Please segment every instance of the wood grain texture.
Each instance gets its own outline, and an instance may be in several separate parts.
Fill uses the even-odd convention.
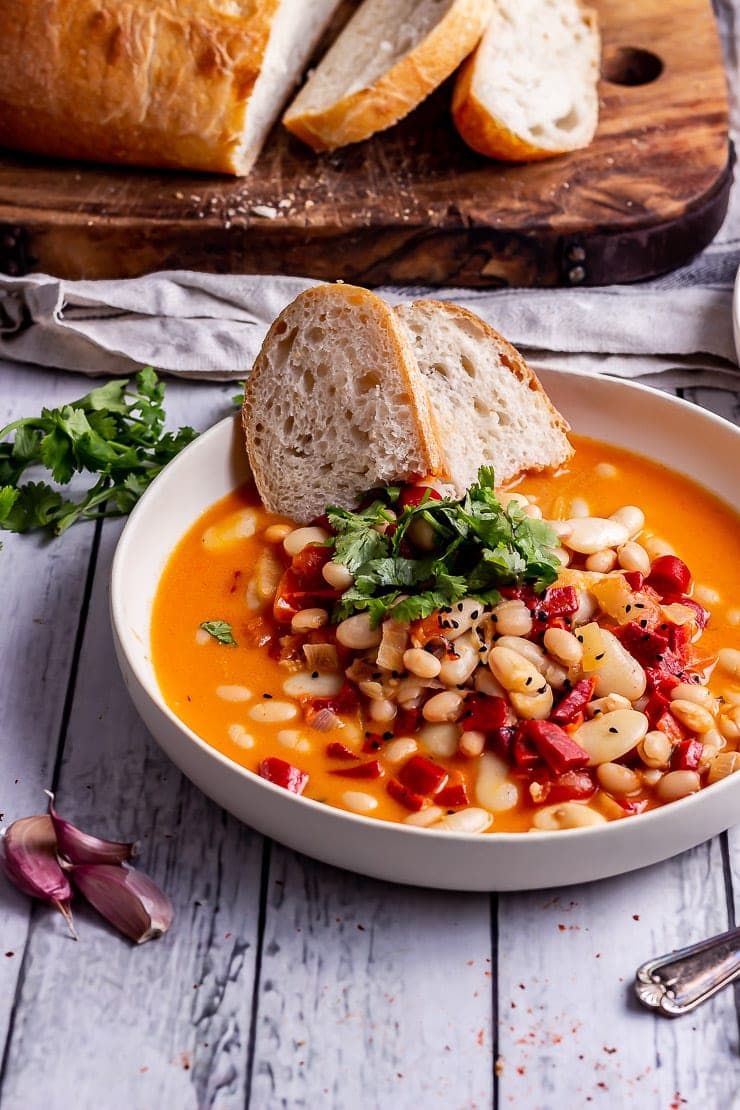
[[[106,524],[96,558],[89,612],[81,608],[93,535],[81,526],[47,549],[26,538],[3,536],[0,695],[0,806],[10,819],[32,810],[54,764],[57,737],[64,731],[58,798],[61,812],[102,833],[143,837],[142,866],[163,883],[176,902],[177,920],[166,938],[135,950],[80,906],[77,916],[81,939],[75,946],[52,912],[30,905],[0,884],[0,1044],[13,1011],[0,1098],[3,1110],[293,1109],[320,1110],[465,1110],[495,1106],[502,1110],[623,1110],[734,1110],[740,1076],[737,1015],[731,990],[685,1019],[671,1022],[638,1009],[628,988],[638,962],[726,928],[730,906],[740,913],[740,840],[736,829],[722,837],[645,871],[569,890],[489,897],[397,888],[335,870],[273,845],[263,868],[262,840],[207,801],[159,753],[130,706],[112,655],[106,596],[111,553],[121,523]],[[3,368],[0,419],[80,394],[80,379],[33,370]],[[171,422],[207,427],[227,410],[233,385],[178,383],[167,387]],[[687,389],[686,397],[731,419],[740,412],[740,393]],[[84,634],[67,729],[62,730],[72,641],[81,618]],[[50,625],[34,624],[40,603]]]
[[[593,0],[601,21],[606,77],[600,85],[601,115],[596,139],[588,149],[539,164],[505,166],[480,157],[462,143],[449,117],[450,83],[441,88],[401,124],[360,144],[318,157],[278,126],[250,178],[236,181],[204,175],[84,166],[4,153],[0,159],[0,267],[14,273],[34,268],[66,277],[120,277],[169,267],[226,272],[279,272],[373,284],[448,284],[469,286],[595,284],[634,280],[677,267],[702,248],[719,228],[729,189],[726,92],[717,34],[708,0],[673,0],[669,19],[662,0]],[[664,66],[655,79],[643,84],[618,84],[632,73],[650,74],[648,52]]]

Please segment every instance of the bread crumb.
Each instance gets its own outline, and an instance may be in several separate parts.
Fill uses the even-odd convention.
[[[274,219],[278,216],[278,211],[275,207],[266,205],[253,205],[250,210],[251,214],[268,219]]]

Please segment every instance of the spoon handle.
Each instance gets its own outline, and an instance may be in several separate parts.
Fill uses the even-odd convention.
[[[636,970],[635,993],[642,1004],[667,1016],[676,1017],[689,1012],[740,977],[740,927],[699,943],[646,962]]]

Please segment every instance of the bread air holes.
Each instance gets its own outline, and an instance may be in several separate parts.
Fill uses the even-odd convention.
[[[380,374],[376,371],[367,371],[360,377],[358,384],[361,392],[368,392],[380,388],[381,384],[381,379]]]
[[[285,335],[275,344],[275,352],[273,356],[273,366],[277,369],[281,369],[285,367],[290,356],[297,332],[297,328],[293,328],[290,332],[285,332],[286,325],[283,321],[276,326],[276,333]]]
[[[575,105],[568,113],[555,121],[555,127],[562,131],[569,131],[573,130],[580,125],[580,118],[578,110]]]
[[[460,364],[464,372],[472,379],[476,379],[476,369],[471,359],[464,355],[462,355],[460,359]]]

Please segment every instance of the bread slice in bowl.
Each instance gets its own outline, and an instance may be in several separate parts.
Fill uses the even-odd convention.
[[[0,53],[0,144],[44,154],[94,161],[183,168],[245,175],[253,166],[269,130],[301,76],[313,48],[341,0],[190,0],[186,3],[164,0],[136,4],[126,0],[54,0],[21,0],[4,6]]]
[[[492,13],[492,0],[365,0],[308,80],[282,118],[288,129],[318,152],[360,141],[393,125],[419,104],[431,91],[441,84],[476,46]]]
[[[320,285],[301,294],[273,321],[246,385],[242,414],[248,456],[260,497],[267,508],[304,523],[322,514],[328,504],[354,508],[363,493],[375,485],[433,474],[447,476],[427,392],[400,317],[378,295],[351,285]]]
[[[453,117],[460,135],[471,148],[492,158],[510,161],[537,161],[589,145],[597,128],[600,43],[596,13],[573,0],[495,0],[494,13],[481,43],[458,74],[453,99]]]
[[[570,427],[550,402],[539,381],[518,352],[480,317],[457,305],[422,299],[394,310],[403,324],[420,371],[426,385],[455,494],[460,497],[476,479],[479,465],[493,465],[497,487],[526,470],[539,470],[560,465],[574,453],[566,435]]]

